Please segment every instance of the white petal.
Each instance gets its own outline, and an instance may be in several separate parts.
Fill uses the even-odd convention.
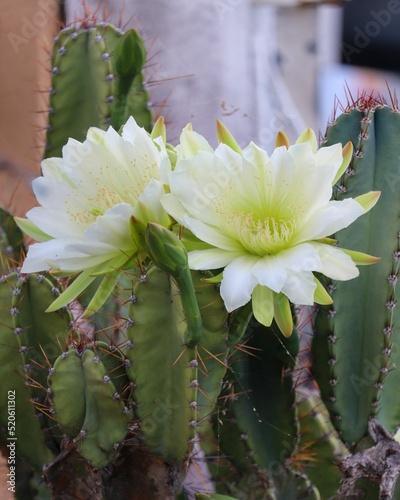
[[[81,249],[71,247],[71,240],[55,239],[45,242],[34,244],[29,247],[27,256],[23,264],[22,269],[22,273],[30,273],[45,270],[52,268],[65,270],[67,272],[81,271],[87,268],[100,264],[109,258],[107,253],[99,255],[82,254]],[[99,251],[101,246],[96,244],[95,248]]]
[[[263,166],[270,163],[270,159],[266,151],[259,147],[253,142],[250,142],[248,146],[242,151],[243,158],[244,158],[250,163],[255,166]]]
[[[41,164],[42,175],[47,179],[64,183],[72,187],[73,187],[69,174],[69,169],[66,165],[63,158],[49,158],[42,161]]]
[[[319,254],[312,243],[304,243],[289,248],[282,251],[277,254],[277,258],[279,265],[293,271],[322,271],[322,266]]]
[[[141,221],[145,223],[150,222],[155,222],[165,226],[170,225],[170,219],[160,203],[161,198],[165,193],[162,183],[156,179],[152,179],[140,195],[133,212],[136,217]]]
[[[35,207],[27,212],[27,218],[40,229],[40,230],[54,238],[69,238],[80,237],[85,229],[85,225],[79,224],[79,221],[72,221],[64,211],[47,209],[42,207]]]
[[[250,301],[252,293],[257,284],[257,282],[252,272],[253,267],[259,257],[247,255],[236,259],[227,266],[223,273],[223,278],[221,284],[220,292],[228,312],[230,312],[247,303]]]
[[[225,250],[234,251],[243,251],[243,248],[239,242],[225,234],[216,227],[213,227],[200,221],[185,215],[184,218],[183,225],[189,229],[196,236],[201,240],[214,246]]]
[[[310,216],[301,229],[297,233],[292,243],[295,244],[310,240],[323,238],[332,235],[338,231],[348,226],[358,218],[365,213],[364,209],[354,200],[350,198],[340,201],[330,201],[326,206]]]
[[[259,284],[265,286],[278,293],[281,291],[287,276],[287,270],[285,266],[280,265],[279,261],[276,255],[270,255],[259,259],[255,264],[252,271],[256,279]]]
[[[199,150],[214,153],[213,149],[205,138],[196,132],[190,130],[184,129],[180,136],[181,153],[184,158],[191,157],[195,156]]]
[[[43,177],[38,177],[32,181],[32,188],[37,200],[43,208],[61,209],[59,208],[65,209],[65,201],[72,188],[59,180],[51,179]]]
[[[289,271],[284,285],[282,288],[282,293],[286,295],[292,303],[300,305],[312,305],[314,302],[314,293],[317,286],[312,272],[297,272]]]
[[[165,194],[161,196],[160,201],[162,206],[166,212],[176,220],[179,224],[184,225],[184,218],[186,211],[182,204],[174,194],[168,193],[170,194]]]
[[[84,234],[84,239],[92,244],[96,244],[97,241],[108,245],[116,250],[126,251],[132,249],[133,243],[130,234],[130,229],[129,222],[130,218],[133,214],[133,207],[127,203],[123,203],[115,206],[110,209],[102,216],[98,216],[95,221],[87,230]]]
[[[274,166],[274,179],[273,204],[279,206],[282,213],[286,213],[290,216],[291,212],[301,218],[307,217],[309,213],[318,210],[329,202],[332,194],[331,175],[326,175],[324,169],[317,166],[309,143],[304,143],[291,146],[288,151],[284,146],[275,150],[271,158]]]
[[[215,208],[221,201],[223,195],[229,185],[231,175],[218,157],[212,154],[200,151],[195,157],[183,160],[178,163],[175,170],[170,174],[170,187],[171,193],[177,196],[188,213],[203,221],[211,224],[215,224],[218,218],[218,214]]]
[[[86,138],[90,141],[97,144],[101,145],[105,145],[104,144],[105,137],[108,131],[103,130],[98,128],[99,127],[90,127],[87,133]]]
[[[282,251],[275,255],[271,255],[260,258],[253,268],[253,273],[260,285],[266,286],[277,293],[282,292],[293,283],[297,274],[301,275],[306,271],[322,271],[322,266],[318,252],[311,244],[303,244]]]
[[[320,148],[315,154],[314,158],[317,166],[323,170],[325,176],[330,179],[331,183],[332,183],[338,171],[341,166],[343,161],[342,150],[342,144],[334,144],[334,145],[327,147]]]
[[[359,276],[359,271],[352,259],[346,254],[338,248],[329,245],[318,243],[312,243],[312,244],[319,254],[322,266],[321,272],[328,277],[335,280],[349,280]]]
[[[168,185],[169,183],[169,176],[172,170],[171,162],[167,151],[166,146],[161,136],[153,139],[154,143],[158,146],[160,153],[160,157],[159,178],[163,184]]]
[[[290,146],[288,150],[284,148],[287,153],[293,160],[297,171],[306,170],[315,165],[315,159],[310,142],[301,143]]]
[[[202,270],[216,269],[224,267],[234,260],[242,255],[241,253],[237,253],[215,248],[211,249],[201,250],[196,250],[189,252],[188,256],[189,260],[189,266],[191,269]]]
[[[139,138],[145,140],[149,137],[147,133],[143,127],[140,127],[132,116],[130,116],[126,123],[123,125],[122,132],[122,137],[129,142],[133,143]]]
[[[274,197],[279,200],[282,198],[286,200],[288,192],[288,187],[292,185],[296,172],[296,164],[292,156],[286,148],[283,146],[275,149],[271,156],[271,160],[273,179],[273,183]]]
[[[215,151],[215,154],[221,161],[225,166],[228,172],[230,172],[232,176],[238,175],[244,171],[243,158],[240,154],[236,152],[228,146],[224,144],[219,144]]]

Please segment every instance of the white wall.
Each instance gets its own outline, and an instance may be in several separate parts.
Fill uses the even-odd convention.
[[[147,73],[149,80],[160,81],[158,85],[150,85],[153,103],[156,107],[168,97],[166,108],[162,114],[166,115],[170,122],[170,138],[172,142],[179,138],[180,130],[191,120],[195,129],[206,136],[215,143],[215,120],[220,117],[242,141],[254,136],[256,125],[254,114],[254,94],[251,88],[251,60],[249,56],[251,32],[249,6],[245,0],[233,8],[228,4],[228,9],[219,9],[215,0],[153,0],[149,1],[137,0],[131,1],[109,0],[111,22],[117,23],[122,8],[124,20],[130,20],[129,24],[138,28],[145,39],[150,55]],[[68,4],[67,16],[70,21],[81,11],[81,0],[70,0]],[[91,0],[93,8],[102,2]],[[169,81],[162,81],[170,78],[175,80]]]

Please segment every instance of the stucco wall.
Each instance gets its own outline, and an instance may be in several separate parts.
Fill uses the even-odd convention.
[[[43,145],[43,129],[46,123],[46,91],[49,87],[48,70],[48,47],[53,35],[58,14],[58,8],[56,0],[1,0],[0,34],[0,101],[1,105],[0,120],[0,204],[10,208],[15,212],[22,214],[33,204],[30,187],[29,176],[38,173]]]

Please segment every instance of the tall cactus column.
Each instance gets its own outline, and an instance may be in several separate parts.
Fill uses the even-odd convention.
[[[337,199],[354,197],[369,190],[381,191],[382,195],[375,209],[359,220],[350,228],[344,229],[335,235],[341,246],[358,249],[381,258],[380,262],[373,266],[361,267],[359,279],[346,282],[329,282],[328,287],[334,300],[333,306],[321,307],[315,321],[316,335],[313,344],[313,368],[325,403],[330,413],[332,421],[344,442],[355,452],[364,446],[371,418],[377,419],[388,431],[393,432],[399,424],[400,410],[398,399],[394,396],[398,391],[400,372],[398,368],[400,359],[400,309],[396,307],[398,294],[396,287],[399,271],[400,213],[400,192],[395,186],[400,174],[399,168],[400,146],[398,135],[400,124],[400,115],[396,107],[391,107],[375,99],[362,97],[328,128],[326,145],[351,140],[355,147],[353,160],[336,186],[335,195]]]
[[[151,126],[151,113],[148,108],[148,95],[143,83],[144,79],[142,72],[146,57],[146,51],[142,40],[133,28],[125,31],[106,23],[98,23],[88,20],[61,30],[54,42],[52,56],[52,78],[50,92],[49,119],[45,157],[61,156],[61,150],[69,138],[83,140],[89,127],[95,126],[105,130],[110,124],[117,130],[124,124],[130,115],[134,116],[138,124],[149,130]]]

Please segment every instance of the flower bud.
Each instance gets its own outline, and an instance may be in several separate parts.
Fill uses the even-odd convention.
[[[180,272],[180,269],[188,265],[188,259],[187,252],[183,244],[175,234],[161,225],[154,223],[149,223],[146,230],[145,239],[148,254],[156,266],[162,270],[173,275]]]

